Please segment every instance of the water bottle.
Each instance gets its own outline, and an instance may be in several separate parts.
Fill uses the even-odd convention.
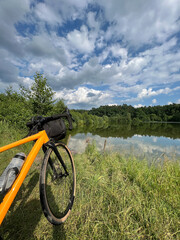
[[[24,153],[20,152],[22,153],[19,153],[14,156],[9,164],[4,171],[0,177],[0,193],[6,191],[11,187],[13,183],[16,178],[16,176],[20,170],[24,162],[25,158],[26,157]]]

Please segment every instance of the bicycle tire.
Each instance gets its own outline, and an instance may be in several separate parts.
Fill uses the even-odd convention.
[[[64,174],[64,170],[59,160],[55,154],[52,148],[48,148],[45,154],[42,165],[41,169],[40,178],[40,186],[39,184],[40,192],[40,199],[43,212],[48,221],[54,225],[58,225],[62,223],[66,220],[69,215],[71,211],[75,196],[76,186],[76,175],[74,162],[70,151],[66,145],[61,142],[55,144],[67,168],[69,175],[65,177],[61,174]],[[53,165],[60,176],[58,179],[53,180],[53,171],[50,165],[51,160],[53,163]]]

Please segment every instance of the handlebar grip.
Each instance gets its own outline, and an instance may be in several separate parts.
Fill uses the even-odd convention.
[[[69,115],[67,115],[67,119],[69,124],[69,130],[72,130],[73,129],[71,116]]]
[[[66,108],[64,112],[66,115],[69,125],[69,130],[72,130],[73,129],[72,122],[73,120],[74,122],[74,120],[68,108]]]
[[[26,125],[27,127],[31,128],[33,125],[33,123],[31,122],[27,122]]]

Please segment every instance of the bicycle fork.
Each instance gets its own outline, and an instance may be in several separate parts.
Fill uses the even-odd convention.
[[[51,141],[47,142],[44,146],[46,149],[46,146],[50,147],[54,152],[56,156],[60,162],[65,172],[65,173],[60,175],[60,177],[64,177],[63,176],[67,177],[69,174],[67,170],[67,168],[57,148],[54,142]],[[59,177],[58,175],[59,175],[56,170],[54,166],[54,164],[51,158],[49,156],[49,163],[54,175],[54,177],[55,179]],[[44,149],[43,150],[44,152]]]

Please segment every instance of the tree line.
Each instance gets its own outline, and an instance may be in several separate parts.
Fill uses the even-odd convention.
[[[105,105],[107,106],[101,106],[98,108],[92,108],[89,112],[89,114],[95,115],[101,117],[106,115],[109,119],[110,117],[110,122],[117,122],[115,123],[122,122],[130,122],[136,124],[140,123],[141,122],[152,122],[156,121],[161,122],[180,122],[180,104],[173,104],[161,106],[152,106],[136,108],[130,105],[124,104],[122,105],[117,105],[111,106]]]

